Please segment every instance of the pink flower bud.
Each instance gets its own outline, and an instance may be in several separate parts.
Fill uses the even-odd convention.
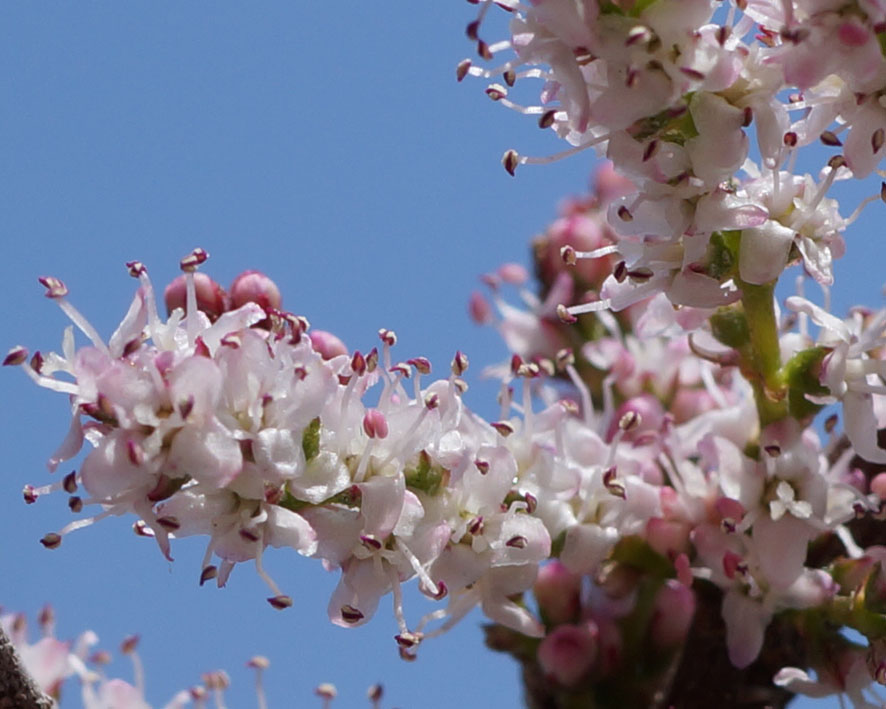
[[[606,675],[617,669],[621,664],[624,652],[622,648],[624,644],[620,628],[615,619],[609,616],[599,616],[594,618],[598,631],[598,653],[597,672],[601,675]]]
[[[676,424],[684,423],[703,413],[716,408],[716,402],[708,391],[704,389],[690,389],[682,388],[677,391],[670,404],[669,411],[674,417]]]
[[[515,263],[504,263],[497,269],[497,274],[503,282],[515,285],[523,285],[529,278],[527,271],[522,265]]]
[[[566,566],[557,560],[553,560],[539,569],[538,575],[534,587],[534,592],[542,616],[546,622],[553,624],[567,623],[575,619],[580,611],[581,576],[569,571]]]
[[[483,325],[491,323],[493,319],[492,309],[489,303],[479,291],[474,291],[470,297],[468,308],[471,319],[477,324]]]
[[[347,348],[341,340],[333,334],[322,330],[315,330],[308,333],[314,350],[319,353],[324,360],[328,360],[340,355],[347,354]]]
[[[275,283],[263,273],[253,270],[248,270],[243,272],[234,279],[230,289],[231,308],[236,309],[251,301],[266,309],[280,310],[282,303],[282,298],[279,290]]]
[[[604,215],[595,211],[586,211],[562,216],[550,225],[544,235],[537,240],[534,245],[539,274],[545,283],[553,283],[558,273],[565,271],[580,281],[584,286],[599,289],[612,270],[612,256],[604,256],[597,258],[576,258],[575,251],[592,251],[608,244],[606,220]]]
[[[650,625],[650,633],[653,644],[661,648],[673,648],[683,643],[687,635],[692,622],[696,606],[695,596],[691,589],[672,579],[668,579],[656,595],[652,619]]]
[[[215,320],[227,309],[226,294],[219,284],[202,272],[193,273],[198,309],[205,313],[210,320]],[[182,274],[174,279],[166,288],[164,292],[164,299],[168,314],[177,308],[186,309],[186,276]]]
[[[635,187],[631,181],[615,172],[613,164],[607,161],[598,168],[594,177],[594,188],[600,201],[605,204],[634,191]]]
[[[670,520],[659,518],[650,518],[646,526],[646,536],[648,545],[661,555],[672,558],[681,552],[685,552],[689,545],[689,533],[690,529],[687,523],[677,520]]]
[[[592,620],[580,625],[561,625],[556,627],[543,639],[538,648],[537,659],[546,675],[553,677],[559,683],[566,686],[576,685],[591,668],[596,660],[598,648],[598,628]]]
[[[847,47],[860,47],[866,44],[870,40],[874,38],[872,34],[858,19],[849,19],[840,25],[837,32],[840,42]]]
[[[880,473],[872,478],[870,485],[871,491],[881,499],[879,500],[886,500],[886,473]]]
[[[383,413],[376,409],[369,409],[365,414],[363,420],[363,428],[367,436],[371,438],[385,438],[388,434],[388,425],[385,417]]]

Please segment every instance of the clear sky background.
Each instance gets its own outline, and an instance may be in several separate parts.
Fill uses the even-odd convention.
[[[472,51],[463,29],[475,9],[454,1],[384,3],[171,1],[152,2],[4,3],[0,5],[0,316],[3,350],[19,343],[40,350],[58,349],[66,320],[35,280],[48,273],[66,280],[76,305],[106,337],[124,314],[136,285],[122,265],[139,258],[160,286],[178,274],[178,259],[198,245],[212,254],[205,271],[226,285],[241,269],[261,268],[280,284],[286,307],[364,351],[374,346],[380,326],[397,330],[401,358],[425,354],[443,376],[453,352],[462,348],[471,358],[469,403],[489,416],[496,387],[479,381],[479,369],[506,356],[495,335],[471,324],[464,305],[480,274],[507,260],[528,263],[528,240],[554,216],[558,199],[584,190],[593,164],[588,154],[545,168],[523,168],[514,180],[498,162],[506,147],[540,155],[562,149],[553,137],[485,98],[483,81],[455,82],[455,64]],[[520,687],[514,663],[483,649],[477,614],[447,636],[425,644],[412,665],[399,661],[392,637],[397,630],[386,600],[370,625],[348,631],[328,624],[325,606],[338,576],[288,550],[270,551],[266,564],[296,606],[282,613],[267,606],[267,590],[248,563],[237,567],[226,590],[197,586],[204,539],[179,540],[173,547],[175,563],[165,561],[152,542],[133,536],[130,519],[112,519],[69,536],[58,551],[46,551],[37,540],[70,520],[64,494],[28,507],[21,501],[22,484],[48,482],[45,461],[68,427],[65,397],[35,388],[21,372],[0,372],[0,433],[6,460],[0,483],[0,605],[34,615],[47,600],[57,608],[60,638],[93,628],[110,651],[129,633],[140,633],[150,701],[158,707],[209,669],[225,668],[233,678],[229,707],[254,707],[251,675],[242,664],[257,652],[272,660],[265,681],[272,707],[319,706],[311,691],[321,681],[339,685],[338,707],[363,707],[366,687],[377,681],[386,685],[385,707],[519,706]],[[850,236],[848,261],[837,270],[853,287],[837,294],[837,303],[879,303],[882,267],[881,205]],[[132,677],[127,661],[112,666],[119,677]]]

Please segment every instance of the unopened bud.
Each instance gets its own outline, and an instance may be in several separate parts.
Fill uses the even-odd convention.
[[[206,314],[211,321],[217,319],[226,309],[226,296],[221,286],[206,274],[198,272],[193,274],[198,309]],[[164,290],[164,300],[168,315],[178,307],[186,311],[187,297],[187,277],[183,274],[176,277]]]
[[[282,305],[282,297],[276,283],[263,273],[255,270],[248,270],[243,272],[234,279],[230,289],[231,308],[235,309],[251,302],[257,304],[264,309],[271,309],[280,310]]]
[[[477,291],[473,291],[470,297],[468,305],[468,309],[471,319],[477,324],[483,325],[491,323],[494,319],[492,309],[489,303],[483,295]]]
[[[365,414],[363,420],[363,429],[367,436],[371,438],[386,438],[388,434],[388,426],[387,421],[383,413],[377,409],[369,409]]]
[[[569,687],[577,684],[590,670],[596,661],[598,650],[598,628],[592,620],[579,625],[563,624],[552,629],[543,639],[537,649],[537,659],[545,675],[552,677],[558,684]]]
[[[547,623],[557,625],[573,621],[577,618],[581,607],[581,597],[582,577],[572,572],[559,560],[554,559],[540,568],[533,589],[534,594],[543,618]]]
[[[682,644],[687,636],[694,616],[696,605],[695,595],[691,589],[672,579],[668,579],[659,591],[655,598],[652,619],[650,625],[650,633],[653,643],[660,648],[673,648]]]

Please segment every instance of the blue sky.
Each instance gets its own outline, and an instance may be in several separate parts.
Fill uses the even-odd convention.
[[[474,327],[464,306],[479,274],[511,259],[527,263],[528,240],[552,218],[559,198],[583,191],[593,164],[587,155],[543,168],[523,168],[514,180],[498,162],[506,147],[540,155],[562,149],[551,136],[486,99],[481,81],[455,82],[455,64],[472,50],[463,33],[474,8],[459,2],[304,3],[268,2],[0,3],[0,129],[1,319],[5,344],[47,350],[58,348],[66,319],[43,295],[36,276],[51,274],[66,280],[74,303],[108,336],[127,307],[135,286],[122,265],[133,258],[145,262],[158,285],[176,276],[178,259],[197,245],[211,252],[206,271],[225,284],[246,267],[262,269],[281,285],[285,307],[340,335],[350,347],[367,350],[381,326],[397,330],[401,357],[426,355],[441,373],[457,348],[471,357],[469,403],[485,413],[493,412],[494,386],[479,381],[479,369],[505,355],[494,334]],[[0,481],[0,605],[34,615],[46,600],[55,605],[63,638],[92,627],[111,650],[129,633],[140,632],[150,700],[158,706],[206,670],[224,667],[233,677],[229,706],[253,707],[252,679],[242,663],[258,652],[272,659],[266,683],[272,706],[313,705],[312,687],[331,681],[341,690],[337,706],[363,706],[366,686],[380,681],[387,687],[386,707],[517,706],[520,691],[514,664],[483,649],[478,616],[422,648],[418,662],[406,665],[396,655],[393,620],[384,603],[371,625],[347,631],[328,624],[325,605],[337,577],[285,550],[267,555],[268,567],[297,604],[281,614],[265,604],[266,589],[249,566],[236,569],[226,590],[197,586],[202,540],[180,540],[169,565],[150,542],[132,536],[129,519],[113,519],[70,536],[56,552],[44,551],[37,540],[70,518],[63,495],[26,508],[20,495],[23,483],[46,483],[45,462],[67,427],[64,397],[34,388],[21,372],[4,371],[1,433],[8,461]],[[870,216],[849,241],[850,264],[840,267],[857,288],[837,300],[877,302],[882,274],[862,271],[877,237]],[[127,663],[116,664],[120,676],[130,677]]]

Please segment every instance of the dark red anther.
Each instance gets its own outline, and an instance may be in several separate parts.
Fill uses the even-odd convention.
[[[351,624],[355,624],[359,622],[364,618],[364,614],[356,608],[347,604],[341,607],[340,611],[342,619],[347,623]]]
[[[202,569],[200,577],[199,585],[202,586],[208,581],[216,578],[218,574],[218,570],[216,566],[212,565],[208,565]]]
[[[271,606],[278,610],[283,610],[292,606],[293,605],[293,601],[291,597],[286,595],[281,594],[267,599]]]
[[[457,65],[456,70],[456,77],[458,82],[461,82],[467,75],[471,67],[472,63],[470,59],[464,59]]]
[[[419,373],[425,375],[430,374],[431,370],[431,365],[429,360],[425,357],[417,357],[408,360],[408,364],[412,365]]]
[[[372,535],[361,535],[360,540],[364,547],[373,552],[378,551],[383,547],[382,543],[377,538]]]
[[[515,535],[506,541],[505,546],[512,548],[519,549],[523,549],[527,547],[528,541],[526,537],[521,535]]]
[[[362,376],[366,370],[366,361],[363,355],[359,351],[355,351],[351,360],[351,370],[358,376]]]
[[[63,488],[68,494],[72,494],[76,492],[78,488],[76,477],[76,472],[72,471],[64,476],[62,483]]]
[[[125,264],[126,267],[130,276],[137,278],[146,273],[147,270],[143,263],[139,261],[130,261]]]
[[[10,349],[3,361],[3,366],[14,366],[23,364],[27,359],[29,353],[27,349],[21,346],[17,346]]]
[[[183,272],[191,272],[195,271],[197,267],[201,265],[209,258],[209,253],[199,247],[194,249],[191,253],[182,258],[180,262],[180,267]]]
[[[23,497],[26,504],[32,504],[36,502],[39,496],[34,487],[30,484],[26,484],[23,488]]]
[[[68,294],[68,290],[64,283],[61,280],[51,276],[44,276],[37,279],[46,289],[45,296],[51,299],[58,299],[62,298]]]
[[[39,541],[45,548],[50,549],[54,549],[59,547],[61,543],[62,539],[61,535],[54,533],[48,533]]]
[[[239,531],[239,535],[245,540],[249,542],[257,542],[261,537],[260,533],[253,529],[245,528],[241,528]]]

